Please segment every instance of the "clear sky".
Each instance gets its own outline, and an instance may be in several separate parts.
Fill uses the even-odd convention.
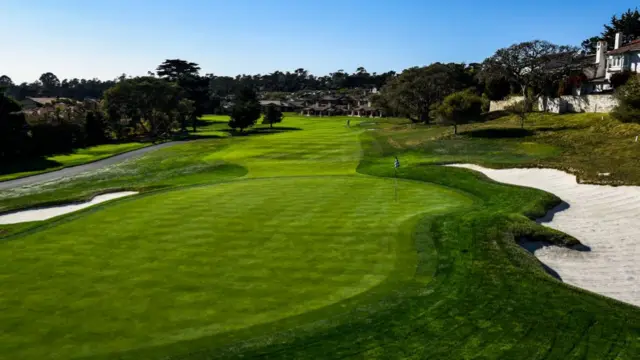
[[[203,73],[226,75],[266,73],[304,68],[320,76],[340,69],[351,72],[363,65],[369,72],[400,71],[407,67],[437,62],[480,62],[499,48],[526,40],[541,39],[560,44],[579,45],[583,39],[599,34],[612,15],[637,6],[637,0],[486,0],[482,1],[446,0],[126,0],[0,0],[0,74],[7,74],[16,82],[36,80],[43,72],[51,71],[60,78],[89,78],[112,79],[121,74],[143,75],[168,58],[179,58],[199,63]]]

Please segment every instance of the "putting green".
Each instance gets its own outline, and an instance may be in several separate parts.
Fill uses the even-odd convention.
[[[364,292],[394,276],[412,277],[415,266],[415,253],[410,234],[417,214],[446,212],[472,203],[469,197],[448,189],[417,182],[398,180],[396,194],[394,180],[361,176],[328,176],[245,180],[160,193],[107,205],[68,222],[0,244],[0,278],[6,291],[0,294],[0,310],[0,322],[7,331],[0,333],[0,354],[11,354],[16,358],[44,358],[54,353],[61,358],[101,354],[163,344],[220,333],[286,318],[329,306]]]

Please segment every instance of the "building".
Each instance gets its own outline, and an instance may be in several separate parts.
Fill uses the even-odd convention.
[[[615,38],[614,49],[608,52],[608,45],[606,41],[601,41],[597,43],[596,54],[584,56],[585,60],[592,60],[592,66],[585,67],[584,72],[587,81],[583,82],[580,86],[574,88],[573,95],[582,95],[594,93],[601,93],[613,90],[611,79],[615,74],[627,71],[635,73],[640,73],[640,40],[631,41],[625,44],[622,33],[618,33]]]
[[[610,79],[615,73],[619,73],[625,71],[630,71],[636,73],[640,73],[640,40],[632,41],[626,44],[622,45],[623,38],[622,33],[617,33],[615,39],[614,50],[607,52],[607,65],[605,78]]]
[[[373,107],[370,100],[363,98],[358,99],[348,96],[342,96],[326,95],[317,99],[315,103],[303,108],[299,114],[309,116],[329,116],[342,115],[362,117],[372,117],[376,116],[381,117],[383,113],[380,109]]]
[[[268,106],[274,106],[282,112],[296,112],[303,108],[303,104],[300,102],[291,101],[269,100],[260,100],[260,105],[263,113]]]

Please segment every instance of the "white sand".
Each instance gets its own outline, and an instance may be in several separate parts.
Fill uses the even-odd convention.
[[[0,215],[0,224],[13,224],[27,222],[47,220],[61,215],[70,213],[104,202],[123,197],[137,194],[137,192],[127,191],[100,195],[95,197],[90,201],[85,203],[64,205],[60,206],[38,209],[20,211],[3,215]]]
[[[511,169],[495,170],[467,164],[453,165],[482,172],[494,181],[540,189],[554,194],[570,205],[568,209],[553,214],[551,221],[548,216],[540,222],[544,225],[562,231],[575,237],[585,245],[591,247],[591,252],[583,252],[555,246],[549,246],[535,251],[535,255],[545,264],[557,272],[564,282],[628,303],[640,306],[640,186],[622,186],[618,187],[578,184],[575,176],[555,169]]]

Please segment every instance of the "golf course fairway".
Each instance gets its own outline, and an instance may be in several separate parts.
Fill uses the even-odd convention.
[[[64,358],[151,346],[209,335],[273,321],[329,306],[367,291],[386,280],[412,277],[416,264],[411,235],[416,216],[442,213],[471,204],[469,198],[454,191],[413,181],[385,179],[355,175],[244,180],[159,193],[119,202],[76,219],[5,244],[0,249],[3,285],[14,290],[2,299],[5,304],[22,303],[21,313],[0,312],[0,323],[13,329],[12,335],[24,340],[1,350],[22,358],[45,356],[53,351]],[[41,338],[46,333],[66,334],[65,338]],[[23,321],[37,313],[37,321]]]
[[[494,157],[495,148],[473,140],[430,140],[433,133],[451,130],[428,125],[420,129],[402,119],[349,119],[342,117],[313,118],[291,115],[272,129],[263,124],[241,133],[229,134],[226,116],[205,116],[197,139],[156,150],[136,159],[60,180],[0,191],[0,213],[84,201],[105,193],[136,190],[137,194],[41,222],[0,225],[0,359],[125,359],[129,360],[278,359],[631,359],[640,359],[640,308],[566,285],[550,275],[536,258],[517,244],[523,238],[571,248],[581,240],[534,222],[563,201],[555,195],[539,190],[496,183],[478,172],[440,165],[443,158]],[[557,152],[534,141],[525,147],[504,140],[498,159],[516,161],[553,156]],[[410,149],[398,146],[407,135],[422,142]],[[394,167],[396,155],[401,166]]]

